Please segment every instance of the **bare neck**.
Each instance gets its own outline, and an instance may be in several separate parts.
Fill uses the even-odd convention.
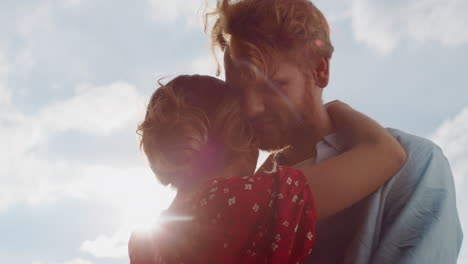
[[[298,130],[294,133],[294,137],[290,143],[291,147],[285,150],[281,154],[285,163],[290,166],[298,163],[305,160],[313,158],[315,159],[317,155],[317,151],[316,146],[324,137],[330,134],[334,131],[334,127],[332,122],[328,114],[324,108],[323,111],[318,114],[315,120],[308,120],[303,129]]]

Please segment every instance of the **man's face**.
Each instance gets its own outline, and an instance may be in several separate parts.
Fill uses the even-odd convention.
[[[280,149],[293,143],[296,137],[307,128],[313,127],[313,121],[317,108],[322,106],[321,97],[321,89],[316,87],[314,79],[311,74],[306,74],[299,66],[280,54],[274,56],[270,66],[272,70],[271,76],[264,76],[255,79],[246,74],[242,74],[248,66],[246,63],[242,63],[231,61],[229,55],[225,54],[226,81],[230,86],[239,91],[240,98],[243,105],[246,116],[251,122],[261,149],[269,151]]]

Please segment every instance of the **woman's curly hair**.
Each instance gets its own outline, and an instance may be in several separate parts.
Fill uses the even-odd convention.
[[[242,152],[250,152],[255,143],[252,130],[241,114],[241,107],[231,88],[229,90],[224,82],[213,77],[196,75],[182,75],[159,87],[152,95],[148,105],[144,121],[138,126],[137,133],[141,136],[140,147],[146,155],[151,167],[157,178],[163,185],[171,185],[177,188],[189,184],[197,179],[224,167],[228,164],[235,155],[242,155]]]

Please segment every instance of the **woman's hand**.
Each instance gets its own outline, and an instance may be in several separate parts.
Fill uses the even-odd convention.
[[[400,154],[404,161],[405,154],[401,146],[386,130],[375,121],[369,117],[355,110],[347,104],[337,100],[325,104],[325,106],[334,125],[336,131],[339,137],[344,140],[346,147],[351,148],[357,145],[364,144],[372,144],[383,143],[388,144],[388,150]]]

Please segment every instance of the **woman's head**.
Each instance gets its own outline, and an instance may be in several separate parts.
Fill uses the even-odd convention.
[[[242,117],[239,103],[231,90],[227,88],[224,82],[213,77],[196,75],[182,75],[174,79],[165,85],[161,85],[153,94],[147,108],[145,119],[138,127],[137,133],[141,136],[140,146],[146,155],[153,171],[160,182],[165,185],[170,184],[176,188],[186,187],[205,178],[223,169],[233,162],[237,162],[240,157],[250,155],[255,147],[251,129]]]

